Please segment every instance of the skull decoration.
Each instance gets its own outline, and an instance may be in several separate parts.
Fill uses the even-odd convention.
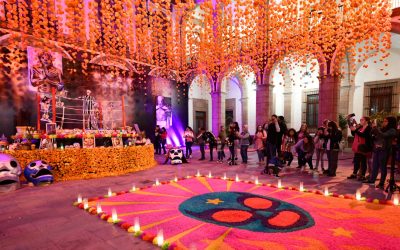
[[[312,227],[315,223],[312,217],[304,210],[292,204],[274,198],[257,195],[249,193],[235,192],[215,192],[195,196],[187,200],[180,204],[179,209],[186,216],[202,221],[228,227],[234,227],[246,230],[259,232],[272,233],[279,233],[290,232]]]
[[[20,175],[22,171],[20,166],[16,159],[10,155],[6,154],[0,154],[0,192],[7,192],[15,190],[20,187],[19,175]]]
[[[40,160],[36,160],[28,164],[24,170],[24,175],[28,182],[32,182],[35,186],[42,184],[46,184],[51,183],[54,181],[53,175],[51,171],[52,169],[50,165],[49,165],[44,161]]]
[[[174,165],[178,164],[187,163],[186,159],[183,154],[183,150],[179,148],[171,148],[168,152],[167,158],[166,159],[165,164],[169,161],[167,160],[171,160],[171,164]]]

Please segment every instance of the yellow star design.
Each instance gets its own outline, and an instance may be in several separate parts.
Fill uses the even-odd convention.
[[[219,205],[219,203],[225,202],[223,201],[218,198],[215,199],[207,199],[207,202],[205,203],[210,204]]]
[[[352,238],[352,235],[353,231],[349,231],[344,229],[345,228],[339,227],[340,228],[330,229],[328,230],[333,231],[333,234],[335,237],[340,236],[351,238]]]

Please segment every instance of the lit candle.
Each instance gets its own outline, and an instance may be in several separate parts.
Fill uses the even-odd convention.
[[[300,182],[300,187],[299,188],[300,192],[303,192],[304,190],[304,186],[303,182]]]
[[[102,209],[100,203],[97,203],[97,210],[96,210],[98,214],[101,213],[102,213]]]
[[[258,176],[256,176],[255,179],[255,184],[258,185],[259,185]]]
[[[398,204],[399,206],[399,199],[398,194],[394,194],[393,204],[397,206]]]
[[[223,180],[226,180],[227,178],[226,172],[225,174],[224,172]]]
[[[83,201],[84,209],[88,209],[89,206],[88,201],[87,199],[83,199]]]
[[[132,186],[131,192],[132,191],[136,191],[136,187],[134,183]]]
[[[174,182],[178,182],[178,179],[176,175],[174,178]]]
[[[53,145],[54,150],[55,149],[57,149],[57,144],[55,142]]]
[[[212,174],[210,170],[208,176],[210,178],[212,178]]]
[[[113,208],[112,211],[112,220],[114,223],[118,221],[118,218],[117,213],[115,208]]]
[[[236,174],[235,181],[238,182],[240,181],[238,174]]]
[[[328,187],[325,187],[324,191],[324,195],[327,196],[329,196],[329,191]]]
[[[134,232],[139,232],[140,230],[140,226],[139,219],[140,218],[136,217],[134,223]]]
[[[278,179],[278,188],[282,188],[282,184],[281,179]]]
[[[157,238],[157,245],[160,247],[163,245],[164,241],[163,231],[162,229],[158,231]]]
[[[157,186],[161,185],[160,184],[159,180],[158,179],[157,177],[155,184]]]
[[[359,189],[357,189],[356,194],[356,200],[359,201],[361,200],[361,193]]]
[[[112,193],[111,188],[108,188],[108,197],[111,197],[112,195]]]
[[[196,175],[198,177],[200,177],[200,171],[198,169]]]
[[[81,194],[78,194],[77,202],[80,203],[82,203],[82,198]]]

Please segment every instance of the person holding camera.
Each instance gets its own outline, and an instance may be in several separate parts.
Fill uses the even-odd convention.
[[[397,135],[396,126],[397,122],[395,117],[389,116],[383,120],[382,128],[379,128],[376,123],[376,120],[372,125],[372,129],[371,133],[374,144],[373,149],[373,167],[371,176],[367,183],[374,184],[377,178],[379,170],[381,171],[381,176],[379,184],[376,187],[380,189],[384,189],[384,185],[386,180],[387,172],[387,165],[388,159],[391,154],[392,150],[392,144]]]
[[[352,125],[350,127],[351,133],[354,137],[354,141],[352,146],[352,150],[354,153],[354,157],[353,161],[354,165],[353,172],[347,179],[356,179],[356,178],[360,181],[366,181],[365,176],[367,169],[367,156],[371,154],[372,150],[371,133],[370,118],[365,116],[360,119],[360,124],[351,123]],[[357,174],[361,167],[361,173],[357,178]]]
[[[333,121],[328,121],[328,126],[324,133],[325,137],[325,143],[324,147],[326,148],[326,152],[328,160],[328,168],[327,172],[325,172],[328,176],[332,177],[336,176],[336,171],[338,166],[339,144],[342,138],[342,134],[340,130],[338,129],[338,125]]]

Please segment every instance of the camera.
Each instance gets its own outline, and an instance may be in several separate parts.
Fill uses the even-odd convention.
[[[348,115],[347,116],[347,122],[349,127],[350,127],[354,126],[357,122],[356,123],[354,116],[355,118],[355,114],[353,113]]]

